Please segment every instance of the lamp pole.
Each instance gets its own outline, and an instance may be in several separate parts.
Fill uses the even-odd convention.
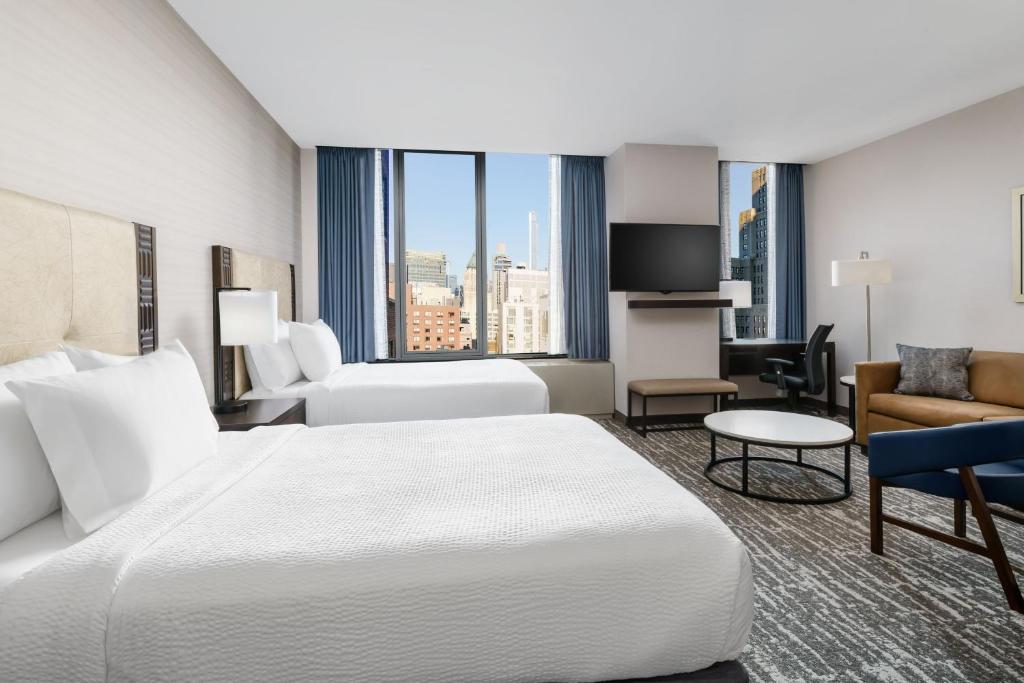
[[[870,284],[865,284],[866,302],[866,334],[867,356],[867,361],[872,361],[871,308]],[[869,253],[866,251],[861,251],[859,256],[860,260],[869,260]]]

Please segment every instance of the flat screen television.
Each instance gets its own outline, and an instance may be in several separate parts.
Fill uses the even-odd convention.
[[[610,227],[609,258],[610,291],[659,292],[697,292],[718,290],[720,277],[720,226],[712,225],[612,223]]]

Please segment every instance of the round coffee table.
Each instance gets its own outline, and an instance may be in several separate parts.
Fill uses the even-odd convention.
[[[796,413],[754,410],[730,410],[706,415],[704,425],[710,433],[711,459],[704,471],[706,477],[717,486],[747,497],[774,502],[800,504],[822,504],[839,502],[852,494],[850,467],[850,445],[854,435],[849,427],[831,420]],[[754,493],[749,490],[749,465],[751,461],[780,463],[821,473],[843,483],[843,492],[820,498],[797,498]],[[803,461],[803,450],[835,448],[839,446],[844,448],[844,475]],[[722,463],[742,462],[742,482],[739,488],[715,480],[710,473]],[[749,445],[796,450],[796,460],[764,456],[749,456]],[[742,443],[742,456],[717,457],[716,437],[720,437]]]

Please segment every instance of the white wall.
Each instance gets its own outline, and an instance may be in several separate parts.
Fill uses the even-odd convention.
[[[605,160],[608,222],[648,222],[719,224],[718,155],[716,147],[625,144]],[[718,377],[719,364],[718,309],[629,310],[626,301],[635,298],[717,298],[717,293],[700,294],[612,293],[609,297],[611,359],[615,367],[615,408],[624,415],[627,411],[626,386],[630,380],[654,378]],[[711,399],[665,400],[649,402],[649,414],[709,411]]]
[[[212,336],[211,245],[221,244],[296,263],[299,252],[299,148],[163,0],[96,0],[72,3],[60,0],[3,3],[0,35],[0,187],[154,226],[158,253],[159,334],[164,342],[180,337],[196,359],[208,388],[212,382]]]
[[[301,199],[301,253],[302,275],[297,287],[302,295],[302,304],[300,309],[299,320],[312,322],[319,318],[319,302],[318,225],[317,150],[303,148],[300,152]]]
[[[894,283],[872,288],[874,359],[896,359],[896,342],[926,346],[972,346],[978,349],[1024,351],[1024,306],[1011,301],[1011,188],[1024,186],[1024,87],[808,167],[805,178],[807,232],[808,328],[820,322],[835,322],[839,374],[849,373],[854,362],[866,358],[863,287],[830,287],[830,260],[856,257],[861,249],[893,261]],[[846,391],[839,391],[840,400],[846,402]]]

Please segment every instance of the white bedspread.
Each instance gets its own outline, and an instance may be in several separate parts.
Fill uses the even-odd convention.
[[[274,392],[259,389],[248,392],[243,398],[261,398],[302,396],[307,399],[307,424],[314,426],[360,423],[463,418],[547,413],[549,406],[548,390],[544,382],[524,364],[514,359],[485,359],[444,362],[387,363],[356,363],[344,365],[325,380],[317,382],[299,382]]]
[[[293,425],[224,436],[221,455],[190,472],[102,529],[16,581],[0,594],[0,680],[123,681],[596,681],[694,670],[738,656],[749,633],[752,605],[750,567],[744,547],[722,522],[696,498],[588,419],[560,414],[441,422],[395,423],[309,429]]]

